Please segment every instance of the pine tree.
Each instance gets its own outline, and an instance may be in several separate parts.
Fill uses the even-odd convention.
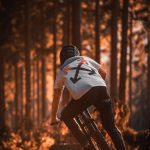
[[[126,84],[126,74],[127,58],[127,39],[128,23],[128,5],[129,1],[128,0],[124,0],[123,3],[122,21],[122,32],[121,36],[122,34],[121,49],[121,57],[120,72],[120,76],[119,91],[119,98],[121,101],[125,102],[126,96],[125,98]]]
[[[110,89],[111,95],[113,99],[118,97],[117,79],[117,65],[118,61],[117,56],[118,51],[117,49],[118,37],[117,33],[118,31],[118,25],[117,27],[118,22],[119,6],[119,1],[117,0],[112,0],[112,13],[111,28],[111,63],[110,74],[111,72],[110,79]]]
[[[77,47],[81,52],[81,0],[72,0],[72,44],[76,46],[77,46]]]

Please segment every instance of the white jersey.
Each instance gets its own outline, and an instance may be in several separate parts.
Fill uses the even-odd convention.
[[[80,98],[89,91],[92,87],[99,86],[106,86],[106,84],[104,80],[102,78],[98,71],[99,70],[101,66],[96,62],[90,58],[83,56],[74,56],[76,57],[72,57],[66,60],[64,64],[62,65],[60,70],[56,78],[54,89],[62,88],[64,85],[67,88],[73,98],[74,99],[76,100]]]

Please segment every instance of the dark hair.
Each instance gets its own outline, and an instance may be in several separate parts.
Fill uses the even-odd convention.
[[[60,54],[60,58],[61,66],[65,61],[66,60],[71,57],[78,56],[80,55],[80,53],[76,46],[72,45],[65,45],[67,46],[63,46],[63,48],[61,50]]]

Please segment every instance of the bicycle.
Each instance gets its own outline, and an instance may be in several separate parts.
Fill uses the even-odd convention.
[[[95,121],[90,114],[87,108],[85,111],[84,111],[74,118],[79,128],[82,132],[87,138],[88,140],[88,142],[92,148],[92,150],[110,150],[110,148],[104,138],[101,132],[98,128],[95,122]]]
[[[98,128],[88,109],[85,110],[76,116],[74,118],[75,123],[78,125],[79,129],[84,134],[87,139],[88,143],[91,147],[91,150],[111,150],[104,138],[101,132]],[[55,149],[54,148],[58,149],[55,146],[51,148]],[[57,122],[53,124],[58,124],[58,122]]]

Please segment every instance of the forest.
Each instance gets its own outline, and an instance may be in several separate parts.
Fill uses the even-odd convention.
[[[118,127],[122,132],[127,150],[146,150],[150,149],[150,0],[30,0],[0,0],[0,150],[46,150],[50,149],[59,150],[76,150],[82,149],[63,122],[58,125],[51,126],[49,121],[51,117],[51,110],[54,91],[54,82],[60,66],[59,54],[62,47],[65,45],[74,44],[79,50],[82,55],[90,57],[100,63],[107,72],[106,83],[112,99],[114,108],[115,120]],[[101,123],[97,119],[98,114],[95,111],[93,115],[103,135],[111,147],[114,148],[110,138],[102,127]]]

